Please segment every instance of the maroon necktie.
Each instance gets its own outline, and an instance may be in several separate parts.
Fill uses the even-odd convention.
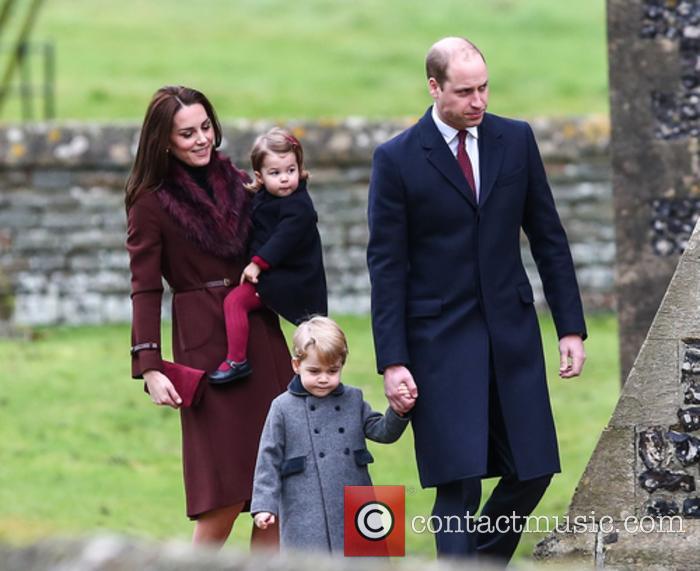
[[[470,187],[476,198],[476,188],[472,165],[467,152],[465,142],[466,142],[467,132],[466,130],[460,130],[458,133],[458,139],[457,160]]]

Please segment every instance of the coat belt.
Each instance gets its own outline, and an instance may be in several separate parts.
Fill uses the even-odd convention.
[[[212,288],[227,287],[232,287],[237,284],[234,280],[227,278],[222,279],[209,281],[199,284],[189,286],[181,288],[175,288],[171,287],[170,290],[173,294],[200,290]]]

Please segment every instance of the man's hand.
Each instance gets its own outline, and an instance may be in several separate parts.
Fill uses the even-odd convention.
[[[383,375],[384,379],[384,383],[385,395],[392,409],[398,413],[403,414],[412,409],[418,396],[417,387],[409,370],[402,365],[394,365],[386,368]],[[401,388],[402,383],[408,388],[408,392]]]
[[[580,335],[566,335],[559,340],[560,363],[559,373],[561,378],[572,378],[577,376],[581,373],[586,357],[583,345],[583,341]]]
[[[258,283],[258,277],[261,273],[261,269],[259,265],[254,262],[250,262],[244,269],[241,276],[239,285],[244,283],[244,281],[248,281],[254,284]]]

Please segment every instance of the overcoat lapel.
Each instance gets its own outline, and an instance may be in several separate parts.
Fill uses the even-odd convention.
[[[475,208],[477,207],[475,198],[456,159],[453,155],[434,122],[431,115],[430,107],[418,124],[421,143],[425,151],[426,159],[451,183],[452,187],[456,190]]]
[[[478,141],[479,149],[480,187],[480,196],[479,203],[482,208],[490,195],[500,170],[503,159],[503,144],[501,138],[501,131],[494,127],[490,115],[486,114],[481,124],[478,128],[479,132],[479,137]]]

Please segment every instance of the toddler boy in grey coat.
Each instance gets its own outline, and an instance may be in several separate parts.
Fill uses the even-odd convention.
[[[288,386],[288,390],[273,401],[262,433],[255,473],[251,510],[257,527],[265,529],[279,520],[281,549],[291,549],[342,552],[344,540],[343,511],[344,485],[369,486],[371,482],[367,467],[374,460],[366,447],[365,438],[378,442],[389,443],[396,441],[406,428],[409,420],[388,408],[385,415],[374,411],[363,399],[361,390],[340,383],[340,375],[348,353],[346,338],[339,326],[327,317],[315,317],[300,325],[294,335],[292,364],[296,374]]]

